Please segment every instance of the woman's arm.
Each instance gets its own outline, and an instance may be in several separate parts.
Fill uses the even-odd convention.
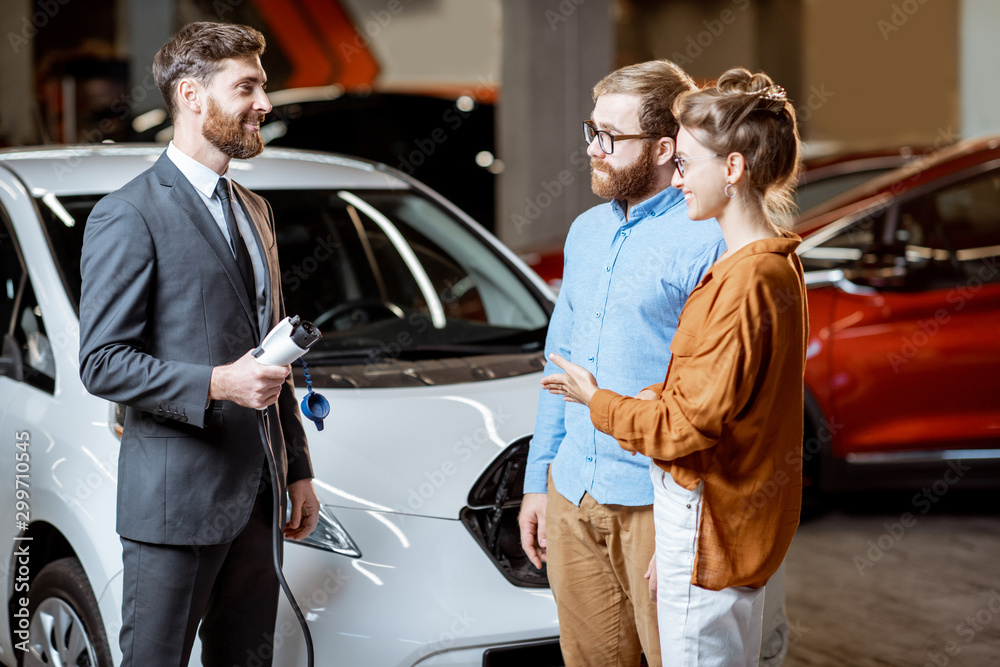
[[[742,276],[738,280],[743,281],[737,298],[729,300],[732,305],[716,304],[700,322],[682,320],[673,344],[674,364],[669,381],[661,390],[658,399],[646,401],[621,396],[611,391],[595,389],[588,397],[592,420],[596,428],[615,437],[624,449],[641,453],[659,460],[673,460],[714,446],[721,438],[725,422],[737,415],[752,399],[759,374],[766,371],[767,360],[770,356],[772,323],[783,317],[795,316],[792,311],[774,298],[775,286],[765,281],[753,280],[753,276]]]

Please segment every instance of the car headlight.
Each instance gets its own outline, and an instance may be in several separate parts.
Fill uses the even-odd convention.
[[[503,575],[513,584],[524,587],[548,587],[546,568],[538,570],[530,563],[521,546],[517,519],[523,494],[524,475],[529,445],[526,438],[509,446],[487,469],[472,488],[468,498],[468,506],[461,510],[460,519]]]
[[[304,545],[354,558],[360,558],[362,554],[354,541],[332,513],[321,505],[318,514],[318,523],[316,529],[306,538],[299,540],[286,540],[290,543]]]
[[[286,540],[291,543],[304,545],[354,558],[360,558],[362,554],[354,541],[332,513],[321,505],[318,514],[318,523],[316,529],[306,538],[299,540]],[[110,403],[110,410],[109,427],[117,439],[121,441],[125,416],[125,405],[118,403]],[[291,513],[289,508],[285,513]]]

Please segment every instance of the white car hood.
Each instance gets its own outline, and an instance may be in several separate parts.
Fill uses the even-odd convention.
[[[304,420],[318,496],[323,503],[334,506],[456,519],[467,502],[468,492],[490,462],[509,444],[532,433],[538,400],[540,372],[505,379],[438,386],[376,389],[318,389],[331,403],[331,412],[319,433],[311,422]],[[300,388],[297,392],[300,401],[306,392]]]

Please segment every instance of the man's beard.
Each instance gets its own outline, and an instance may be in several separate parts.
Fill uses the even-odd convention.
[[[615,169],[605,162],[596,158],[591,158],[592,180],[592,189],[595,195],[605,199],[629,200],[642,198],[651,194],[655,186],[656,175],[653,162],[655,142],[646,142],[640,155],[633,163],[623,168]],[[596,172],[598,168],[605,173],[604,177],[599,176]]]
[[[203,136],[214,146],[227,156],[234,159],[247,159],[255,157],[263,151],[264,143],[259,131],[255,132],[246,129],[243,124],[263,121],[264,115],[252,112],[247,113],[235,118],[225,114],[213,98],[209,96],[206,119],[202,131]]]

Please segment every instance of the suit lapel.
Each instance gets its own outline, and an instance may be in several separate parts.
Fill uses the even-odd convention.
[[[164,152],[154,165],[154,171],[157,175],[161,184],[169,189],[168,198],[176,204],[183,215],[193,226],[199,235],[208,245],[219,262],[244,310],[250,324],[257,322],[257,314],[255,304],[250,303],[233,253],[218,225],[194,187],[181,173]]]

